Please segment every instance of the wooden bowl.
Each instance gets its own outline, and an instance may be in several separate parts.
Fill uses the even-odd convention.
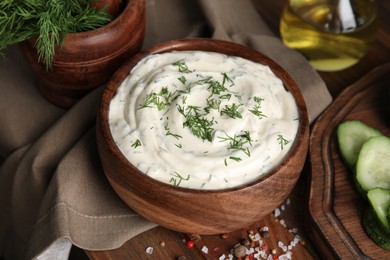
[[[127,0],[123,2],[123,9],[117,17],[107,25],[95,30],[79,33],[71,33],[66,36],[62,48],[59,46],[56,48],[55,55],[51,68],[47,71],[46,66],[43,62],[38,62],[38,58],[37,51],[34,45],[36,38],[32,38],[20,44],[20,48],[23,55],[28,62],[33,72],[36,76],[38,89],[45,98],[57,105],[66,108],[70,107],[91,90],[107,82],[123,62],[127,60],[141,49],[144,37],[145,27],[145,0]]]
[[[262,54],[240,45],[229,42],[207,39],[191,39],[187,40],[178,40],[160,44],[142,52],[131,59],[118,70],[108,84],[104,92],[97,121],[97,141],[99,154],[104,171],[109,181],[116,192],[125,203],[141,215],[153,222],[170,229],[186,233],[209,234],[218,234],[235,230],[261,219],[269,214],[287,198],[296,183],[304,164],[308,147],[309,124],[307,114],[306,105],[298,87],[289,75],[276,63]],[[110,131],[108,119],[109,104],[123,80],[128,76],[132,68],[143,58],[151,54],[175,51],[194,50],[209,51],[242,57],[269,66],[272,70],[283,82],[287,90],[291,92],[297,103],[300,121],[296,138],[284,160],[275,168],[264,176],[248,184],[233,188],[221,190],[197,190],[183,188],[163,183],[145,175],[129,162],[116,146]]]

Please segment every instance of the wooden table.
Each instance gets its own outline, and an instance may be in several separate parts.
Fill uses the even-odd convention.
[[[240,242],[238,236],[245,236],[247,231],[245,229],[235,232],[235,236],[228,239],[224,239],[219,236],[202,236],[202,240],[196,243],[195,248],[187,248],[185,243],[188,239],[188,235],[179,233],[165,229],[161,227],[157,227],[135,237],[127,242],[119,249],[108,251],[86,251],[87,256],[91,259],[174,259],[184,255],[188,259],[204,259],[206,255],[201,252],[202,245],[207,245],[209,250],[214,254],[209,254],[207,258],[215,258],[209,255],[221,255],[224,249],[228,248],[233,245]],[[305,231],[302,224],[307,212],[305,207],[306,203],[306,183],[307,169],[305,169],[302,176],[293,192],[289,198],[289,203],[284,204],[285,210],[281,210],[281,216],[276,217],[272,214],[256,224],[255,228],[262,226],[268,226],[270,236],[267,240],[267,245],[272,249],[278,249],[277,243],[280,241],[290,241],[294,238],[290,230],[297,227],[298,233],[303,239],[304,243],[300,242],[293,250],[293,259],[305,259],[318,258],[318,254],[315,250],[315,245],[311,244],[309,240],[305,235]],[[365,57],[356,65],[343,71],[330,73],[320,72],[321,76],[326,83],[331,94],[334,98],[344,89],[377,66],[385,63],[390,62],[390,1],[386,0],[378,0],[379,9],[379,13],[381,21],[381,26],[376,40]],[[286,1],[258,0],[253,0],[254,5],[258,11],[276,35],[280,35],[278,29],[281,12]],[[153,254],[147,254],[145,250],[149,247],[153,248]],[[285,221],[286,227],[281,224]],[[280,255],[280,247],[278,252]]]

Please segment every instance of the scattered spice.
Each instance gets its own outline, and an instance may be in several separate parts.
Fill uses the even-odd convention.
[[[145,251],[146,251],[147,254],[152,254],[153,252],[153,247],[147,247]]]
[[[205,246],[203,246],[201,250],[203,253],[208,254],[208,250],[209,251],[207,247]]]
[[[275,208],[274,213],[275,218],[279,217],[281,213],[279,209],[280,208]]]
[[[290,241],[279,241],[276,248],[270,249],[267,244],[265,239],[270,238],[270,231],[268,226],[264,226],[253,228],[252,225],[242,227],[242,237],[236,237],[236,234],[225,233],[218,235],[222,240],[226,240],[233,236],[237,239],[239,239],[238,243],[230,249],[230,252],[224,252],[224,246],[213,245],[211,253],[208,257],[212,257],[213,259],[226,260],[261,260],[259,259],[271,260],[275,259],[280,260],[292,260],[294,247],[299,244],[304,245],[304,242],[301,237],[297,234],[298,230],[297,228],[288,229],[289,233],[293,235],[293,239]],[[291,200],[287,199],[280,207],[274,210],[274,214],[278,216],[275,220],[275,222],[287,227],[287,226],[284,220],[280,218],[286,208],[286,205],[290,205]],[[191,241],[198,241],[202,238],[195,233],[190,236]],[[208,254],[209,250],[205,245],[200,249],[204,254]],[[189,241],[185,241],[186,244]]]
[[[187,248],[193,248],[195,244],[194,241],[190,240],[189,239],[186,243]]]
[[[233,250],[234,256],[238,257],[237,258],[241,257],[245,257],[246,255],[247,248],[243,245],[240,245],[236,246]]]

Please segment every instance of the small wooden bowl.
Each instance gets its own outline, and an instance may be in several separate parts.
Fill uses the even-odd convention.
[[[79,33],[71,33],[66,36],[62,48],[58,46],[55,52],[55,56],[50,69],[46,70],[46,65],[42,62],[38,62],[38,57],[35,46],[35,37],[23,42],[19,45],[23,55],[28,62],[33,72],[36,76],[38,89],[44,97],[53,103],[61,107],[68,108],[93,89],[107,82],[118,68],[127,60],[141,49],[144,37],[145,27],[145,0],[125,0],[123,3],[123,9],[117,17],[107,25],[95,30]]]
[[[142,216],[166,228],[186,233],[209,234],[218,234],[233,231],[261,219],[270,213],[286,199],[295,185],[303,167],[307,153],[308,145],[309,125],[305,103],[298,87],[289,75],[276,63],[262,54],[240,45],[223,41],[207,39],[191,39],[187,40],[178,40],[160,44],[142,52],[134,57],[118,70],[108,84],[104,92],[97,121],[97,141],[99,154],[104,171],[110,183],[121,199]],[[128,76],[132,68],[143,58],[151,54],[175,51],[191,50],[212,51],[242,57],[269,66],[272,70],[283,82],[287,90],[291,92],[297,103],[300,120],[298,132],[290,151],[280,165],[264,176],[248,184],[223,190],[198,190],[182,188],[160,182],[142,173],[125,158],[116,145],[111,135],[108,120],[109,104],[123,80]]]

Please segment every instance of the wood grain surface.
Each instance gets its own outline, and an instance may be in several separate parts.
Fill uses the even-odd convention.
[[[345,120],[359,120],[380,130],[386,135],[390,136],[390,63],[374,70],[360,80],[343,91],[327,110],[323,113],[314,126],[311,134],[310,145],[311,172],[310,176],[309,211],[311,218],[309,232],[312,237],[321,247],[323,253],[342,258],[355,258],[390,259],[390,252],[379,247],[367,236],[362,227],[361,222],[363,212],[368,206],[367,201],[362,198],[355,186],[352,173],[346,167],[341,160],[337,144],[336,130],[338,125]]]

